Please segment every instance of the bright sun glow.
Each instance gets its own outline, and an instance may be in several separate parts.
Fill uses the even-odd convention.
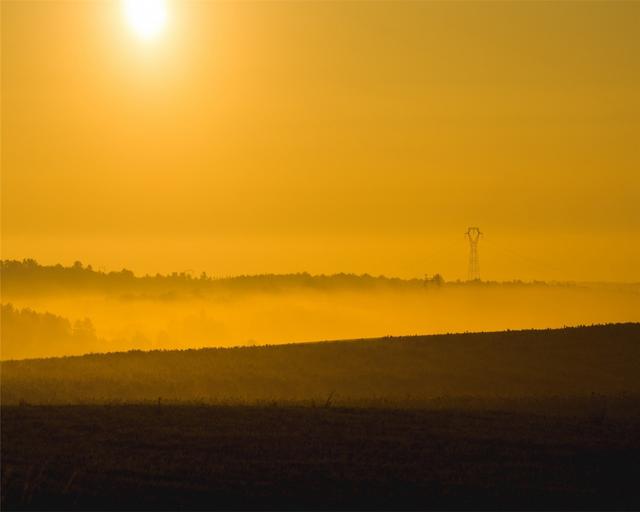
[[[151,39],[159,34],[165,26],[167,18],[166,0],[123,0],[124,9],[127,20],[138,35],[145,40]]]

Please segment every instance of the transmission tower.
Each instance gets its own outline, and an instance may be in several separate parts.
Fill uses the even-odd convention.
[[[469,227],[465,234],[469,241],[470,247],[469,260],[468,277],[469,281],[480,280],[480,274],[478,250],[478,243],[482,233],[478,227]]]

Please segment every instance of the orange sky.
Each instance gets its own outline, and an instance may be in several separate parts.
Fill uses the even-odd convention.
[[[440,271],[448,279],[465,278],[467,249],[463,234],[468,225],[479,225],[487,235],[479,247],[483,279],[640,280],[640,2],[316,2],[170,1],[166,29],[150,42],[138,39],[124,19],[120,1],[2,1],[2,258],[34,257],[44,263],[81,261],[108,269],[126,267],[141,273],[191,269],[217,275],[265,272],[368,272],[411,277]]]

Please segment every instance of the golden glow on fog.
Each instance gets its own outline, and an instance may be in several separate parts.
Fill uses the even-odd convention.
[[[165,0],[123,0],[123,6],[125,15],[130,25],[139,37],[145,40],[151,39],[155,37],[162,31],[166,24],[167,18],[167,9]]]

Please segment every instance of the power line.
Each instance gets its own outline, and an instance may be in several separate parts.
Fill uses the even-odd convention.
[[[480,273],[478,249],[478,243],[482,233],[478,227],[469,227],[465,235],[466,235],[470,245],[468,276],[468,281],[473,281],[480,280]]]

